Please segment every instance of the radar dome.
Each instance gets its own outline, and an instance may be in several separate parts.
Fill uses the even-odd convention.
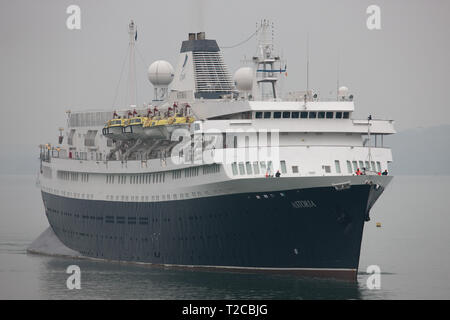
[[[349,89],[347,87],[343,86],[339,88],[338,91],[338,96],[341,97],[346,97],[349,91]]]
[[[242,67],[235,72],[234,76],[234,80],[236,87],[239,91],[250,91],[252,90],[253,82],[253,69],[250,67]]]
[[[151,83],[156,87],[167,86],[171,83],[174,77],[174,70],[172,66],[169,62],[163,60],[159,60],[154,62],[149,66],[148,71],[148,78]]]

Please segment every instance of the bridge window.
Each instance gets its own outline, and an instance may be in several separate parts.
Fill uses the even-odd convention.
[[[288,173],[287,172],[286,165],[286,161],[282,160],[283,161],[280,161],[281,172],[284,174]]]
[[[331,167],[326,165],[323,165],[322,167],[325,173],[331,173]]]
[[[312,119],[316,118],[317,117],[317,113],[315,112],[309,112],[309,118]]]
[[[271,112],[264,112],[264,119],[272,118],[271,117]]]
[[[290,112],[283,112],[283,118],[290,118]]]
[[[257,119],[261,119],[263,114],[262,112],[256,112],[255,115],[256,120]]]
[[[344,112],[343,114],[343,118],[346,119],[350,118],[349,117],[349,112]]]
[[[364,162],[363,161],[359,161],[360,170],[362,170],[363,167],[364,169]],[[370,168],[365,168],[368,169]]]
[[[336,119],[341,119],[342,117],[342,112],[336,112],[336,117],[335,115]]]
[[[351,174],[352,173],[352,169],[351,162],[349,161],[347,161],[347,165],[348,173]]]
[[[256,161],[254,162],[253,163],[253,170],[255,174],[260,174],[259,166],[257,161]]]
[[[333,112],[326,112],[326,118],[328,119],[332,119],[333,117]]]
[[[299,118],[299,112],[292,112],[292,118]]]
[[[308,118],[308,112],[301,112],[300,114],[300,118],[304,119]]]
[[[267,170],[270,172],[268,173],[272,173],[273,169],[272,161],[268,161],[267,166]]]
[[[352,161],[353,167],[355,172],[356,172],[358,168],[357,161]]]
[[[274,118],[281,118],[281,112],[274,112]]]
[[[321,119],[325,118],[325,112],[318,112],[318,118]]]
[[[340,162],[339,160],[335,160],[335,163],[336,173],[340,174],[341,172]]]
[[[292,172],[294,173],[298,173],[299,171],[298,170],[298,166],[292,166]]]
[[[251,175],[253,174],[252,170],[252,166],[250,162],[246,162],[246,168],[247,174]]]
[[[265,173],[266,171],[266,165],[265,161],[261,161],[260,164],[261,167],[261,171]]]
[[[245,175],[245,169],[244,164],[245,163],[241,162],[239,164],[239,171],[240,175]]]

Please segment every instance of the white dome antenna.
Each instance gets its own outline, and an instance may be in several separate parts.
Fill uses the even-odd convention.
[[[348,87],[342,86],[338,89],[338,100],[345,100],[347,98],[349,91]]]
[[[172,66],[169,62],[163,60],[159,60],[154,62],[149,66],[148,71],[148,78],[154,87],[154,100],[159,101],[163,100],[167,97],[168,87],[172,81],[174,77],[174,70]]]
[[[245,93],[245,95],[252,91],[254,79],[254,73],[252,68],[250,67],[242,67],[235,72],[234,77],[233,77],[236,88],[241,92]]]

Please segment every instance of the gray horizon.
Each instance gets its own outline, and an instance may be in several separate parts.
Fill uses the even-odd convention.
[[[450,72],[450,36],[448,38],[450,2],[442,0],[424,1],[369,1],[365,0],[278,1],[275,8],[270,1],[154,1],[58,1],[2,0],[0,13],[1,67],[0,83],[2,90],[0,101],[3,117],[2,134],[0,140],[1,145],[35,145],[57,140],[58,128],[66,124],[65,110],[101,109],[113,111],[113,102],[122,65],[128,45],[127,25],[131,18],[136,22],[138,30],[138,51],[136,55],[138,104],[152,100],[153,89],[145,76],[149,63],[159,59],[167,60],[175,67],[181,43],[189,32],[205,31],[207,38],[216,39],[220,46],[229,46],[241,42],[254,32],[256,22],[266,18],[275,23],[275,46],[288,61],[288,75],[284,91],[304,90],[306,86],[306,33],[310,40],[310,86],[323,98],[335,97],[337,61],[339,56],[340,84],[347,86],[355,97],[356,118],[365,118],[370,113],[375,118],[394,119],[399,131],[412,128],[448,125],[450,113],[446,100],[448,76]],[[240,60],[254,54],[256,43],[254,38],[235,49],[223,49],[225,61],[232,73],[241,66]],[[381,7],[381,30],[369,31],[366,26],[366,7],[375,3]],[[81,7],[81,30],[68,30],[66,26],[66,7],[75,3]],[[124,104],[124,76],[118,101]]]

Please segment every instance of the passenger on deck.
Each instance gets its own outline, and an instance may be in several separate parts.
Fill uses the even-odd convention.
[[[385,171],[381,174],[384,175],[388,175],[388,172],[386,168]]]
[[[363,170],[361,174],[363,175],[366,175],[366,168],[365,167],[362,168]]]
[[[278,169],[275,175],[278,179],[281,175]]]
[[[356,173],[356,175],[361,175],[362,173],[359,168],[357,168]]]

